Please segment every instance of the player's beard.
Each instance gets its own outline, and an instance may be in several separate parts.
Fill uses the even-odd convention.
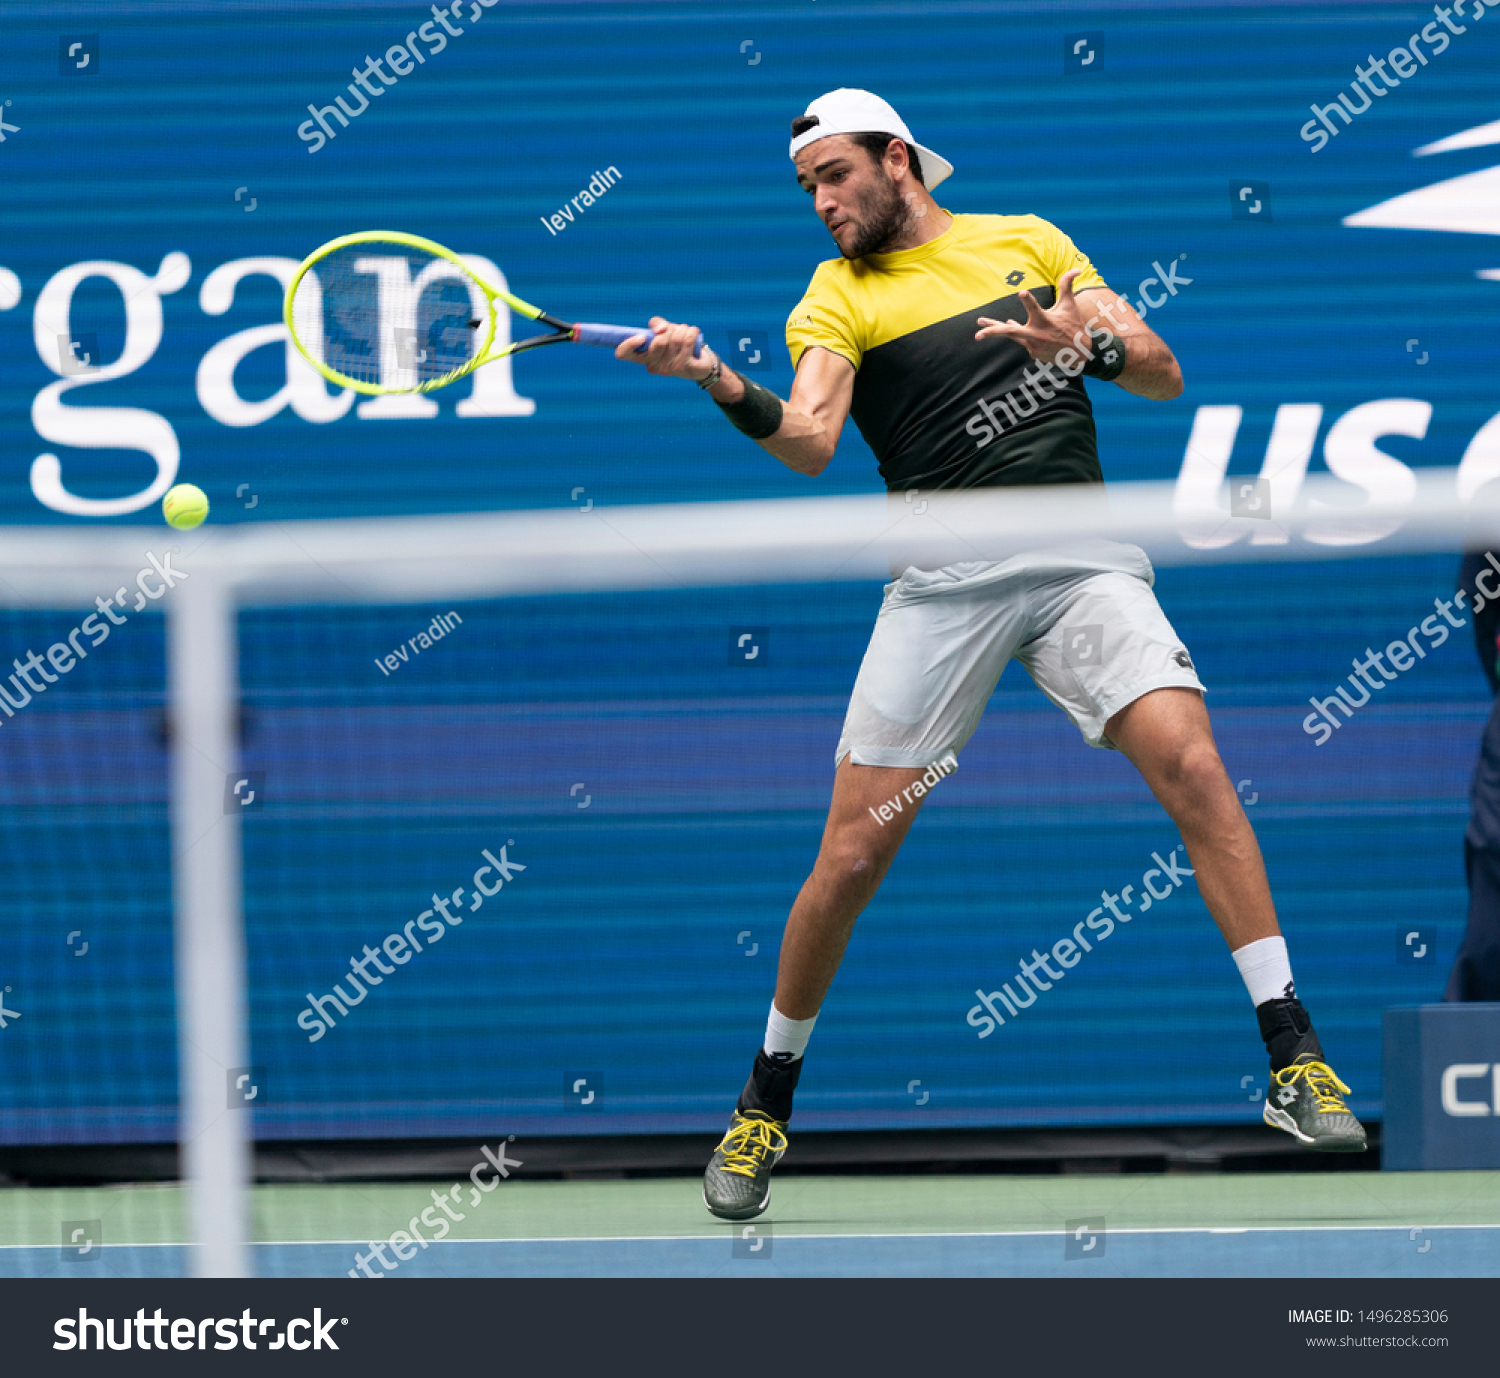
[[[915,220],[910,202],[902,198],[894,182],[882,167],[874,184],[857,198],[857,233],[847,248],[840,249],[846,259],[854,260],[871,253],[890,252],[910,230]]]

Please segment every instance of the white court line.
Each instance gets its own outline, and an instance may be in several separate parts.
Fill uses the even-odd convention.
[[[1500,1231],[1500,1224],[1474,1224],[1431,1226],[1400,1225],[1347,1225],[1218,1227],[1134,1227],[1107,1230],[1110,1235],[1154,1234],[1314,1232],[1319,1231],[1378,1230],[1405,1231],[1416,1228],[1426,1231],[1466,1229],[1487,1229]],[[852,1233],[777,1233],[776,1238],[784,1240],[818,1239],[823,1240],[984,1238],[1048,1238],[1067,1232],[1059,1227],[1045,1230]],[[478,1239],[454,1239],[450,1237],[432,1243],[505,1243],[636,1242],[721,1241],[723,1233],[705,1235],[649,1236],[622,1235],[618,1236],[505,1237]],[[327,1242],[366,1245],[368,1240]],[[752,1222],[726,1222],[726,1227]]]
[[[1363,1224],[1339,1225],[1286,1225],[1231,1227],[1131,1227],[1107,1229],[1110,1235],[1295,1233],[1362,1231],[1409,1231],[1500,1230],[1500,1223],[1435,1225],[1385,1225]],[[723,1233],[695,1235],[654,1235],[495,1237],[431,1240],[428,1245],[572,1243],[722,1241]],[[779,1234],[782,1240],[944,1239],[949,1238],[1050,1238],[1067,1231],[1054,1228],[1048,1230]],[[251,1241],[252,1247],[368,1246],[370,1239]],[[101,1249],[164,1247],[190,1247],[186,1242],[161,1241],[141,1243],[99,1244]],[[0,1250],[31,1249],[53,1249],[61,1246],[36,1244],[28,1245],[4,1244]],[[724,1222],[728,1226],[756,1222]]]

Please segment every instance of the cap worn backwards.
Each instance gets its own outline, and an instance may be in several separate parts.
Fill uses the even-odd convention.
[[[817,122],[791,139],[789,154],[794,160],[802,149],[821,139],[837,135],[864,133],[884,133],[902,139],[916,151],[924,185],[930,191],[955,171],[951,163],[914,139],[908,127],[889,103],[870,92],[852,88],[841,88],[818,97],[810,103],[803,116]]]

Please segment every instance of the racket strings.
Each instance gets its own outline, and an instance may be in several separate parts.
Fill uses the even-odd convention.
[[[293,331],[309,355],[343,378],[385,391],[423,391],[438,387],[465,371],[493,335],[493,306],[474,276],[450,260],[395,241],[368,240],[334,249],[313,263],[296,286],[291,309]]]

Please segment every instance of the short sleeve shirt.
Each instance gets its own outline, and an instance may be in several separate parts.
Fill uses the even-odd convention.
[[[794,367],[808,348],[823,347],[849,360],[856,370],[851,416],[878,460],[890,491],[1102,481],[1091,406],[1081,380],[1056,368],[1042,375],[1022,345],[999,338],[975,340],[979,316],[1024,322],[1027,314],[1016,293],[1026,288],[1044,308],[1054,304],[1057,284],[1066,270],[1080,268],[1073,290],[1106,285],[1086,256],[1057,227],[1036,216],[955,215],[945,234],[913,249],[821,263],[787,323],[786,336]]]

